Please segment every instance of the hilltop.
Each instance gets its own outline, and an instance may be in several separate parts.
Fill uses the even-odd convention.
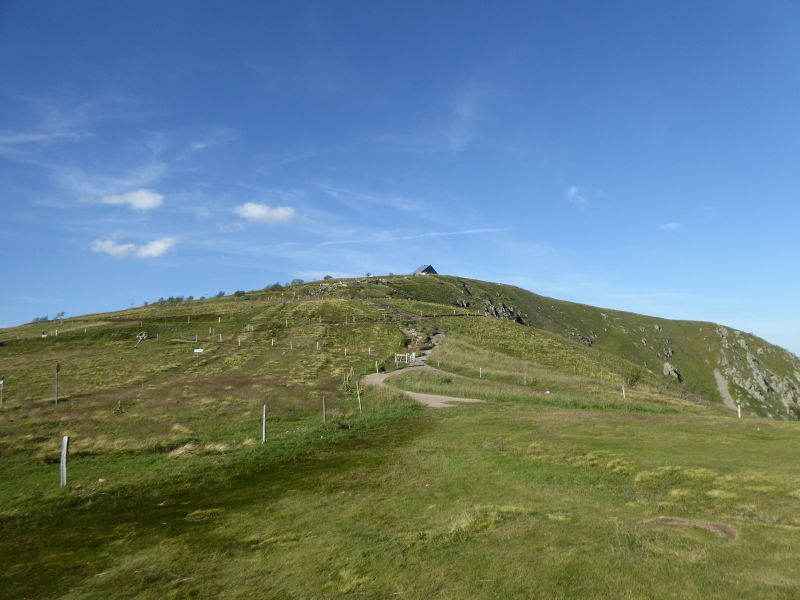
[[[442,275],[412,276],[373,277],[303,284],[292,286],[292,297],[298,299],[340,298],[365,301],[398,300],[426,303],[425,309],[430,313],[446,317],[448,308],[458,315],[466,314],[504,319],[537,330],[547,331],[590,348],[625,359],[657,379],[662,374],[664,387],[676,382],[682,395],[709,402],[724,404],[733,411],[740,405],[745,413],[780,419],[797,419],[800,415],[800,359],[790,352],[755,336],[723,325],[707,322],[672,320],[579,304],[542,296],[513,286]]]
[[[800,570],[784,556],[796,554],[800,482],[791,465],[800,448],[797,423],[798,358],[754,336],[710,323],[666,320],[554,300],[510,286],[437,274],[317,281],[200,300],[169,300],[127,310],[25,325],[0,331],[0,374],[5,376],[4,405],[0,413],[0,560],[6,567],[0,582],[7,597],[268,597],[485,596],[722,598],[745,594],[781,598],[800,588]],[[58,449],[62,434],[72,437],[68,487],[58,488]],[[482,400],[446,408],[423,408],[405,394]],[[427,368],[400,368],[395,355],[426,354]],[[364,375],[398,370],[380,386],[366,385]],[[261,410],[267,405],[267,441],[261,442]],[[54,397],[55,362],[60,363],[58,404]],[[729,405],[742,404],[742,420]]]
[[[751,334],[713,323],[670,320],[567,302],[546,297],[512,286],[445,276],[375,278],[370,282],[381,291],[370,291],[365,279],[350,285],[360,293],[427,302],[464,308],[475,313],[505,319],[550,332],[592,348],[624,358],[652,374],[659,374],[682,385],[684,392],[712,402],[724,402],[727,389],[734,402],[742,405],[743,410],[762,416],[797,419],[800,414],[800,358]],[[314,293],[314,287],[308,287],[308,293]]]

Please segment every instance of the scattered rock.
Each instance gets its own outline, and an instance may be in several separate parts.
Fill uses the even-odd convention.
[[[683,380],[683,378],[679,371],[669,362],[663,362],[663,373],[665,377],[670,377],[676,379],[680,384]]]

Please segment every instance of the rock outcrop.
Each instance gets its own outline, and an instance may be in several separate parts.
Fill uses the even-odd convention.
[[[784,416],[795,417],[800,416],[800,373],[796,370],[787,374],[776,373],[766,365],[769,355],[762,347],[752,347],[759,341],[741,332],[718,326],[716,330],[720,340],[719,368],[733,388],[732,392],[738,402],[756,412],[773,418],[784,412]]]
[[[501,301],[494,302],[488,298],[484,300],[485,310],[485,315],[497,318],[512,320],[521,324],[527,324],[523,314],[514,307],[508,305]]]
[[[670,377],[678,381],[679,383],[683,381],[683,378],[680,372],[669,362],[663,362],[663,373],[665,377]]]

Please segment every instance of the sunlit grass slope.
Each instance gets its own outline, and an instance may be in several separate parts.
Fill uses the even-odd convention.
[[[0,414],[0,595],[11,598],[327,597],[792,598],[800,594],[800,570],[793,558],[800,550],[800,479],[793,464],[800,447],[799,424],[756,418],[752,410],[741,421],[701,384],[688,385],[691,368],[681,363],[683,385],[644,365],[642,355],[598,338],[590,347],[551,320],[536,324],[512,288],[449,278],[399,277],[314,283],[211,300],[164,304],[0,331],[0,373],[6,377],[5,404]],[[355,387],[358,377],[379,368],[394,369],[394,354],[431,348],[435,331],[444,335],[429,357],[430,370],[410,369],[387,380],[388,387]],[[402,389],[483,399],[485,403],[437,411],[422,409],[402,395]],[[491,297],[529,315],[526,324],[486,316],[474,296],[481,285]],[[57,456],[60,436],[71,435],[70,486],[59,490]],[[601,311],[627,330],[644,317]],[[260,444],[261,405],[269,408],[267,443]],[[54,361],[61,362],[59,405],[53,403]],[[584,308],[555,303],[563,316]],[[136,334],[143,329],[152,337],[137,345]],[[466,284],[474,300],[460,306]]]

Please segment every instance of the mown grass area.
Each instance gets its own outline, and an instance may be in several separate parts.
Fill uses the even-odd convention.
[[[132,498],[104,496],[92,502],[59,507],[57,527],[45,516],[6,526],[3,538],[6,592],[12,597],[27,595],[74,598],[253,597],[471,597],[792,598],[800,587],[800,568],[794,560],[800,526],[800,481],[791,463],[800,446],[796,425],[682,416],[556,410],[520,404],[494,404],[432,412],[284,465],[269,465],[220,480],[210,479],[193,486],[149,490]]]

